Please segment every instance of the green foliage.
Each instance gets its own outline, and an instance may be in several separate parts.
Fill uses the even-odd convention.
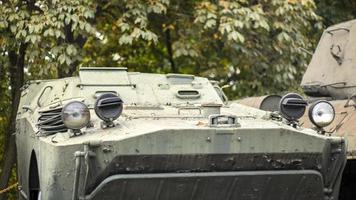
[[[0,30],[1,34],[0,38],[5,50],[12,49],[16,51],[16,46],[20,43],[24,43],[28,44],[26,56],[26,64],[30,72],[36,72],[33,78],[39,78],[46,76],[59,67],[63,68],[67,70],[68,66],[82,59],[81,43],[87,36],[95,36],[96,31],[92,23],[94,16],[96,5],[91,1],[84,0],[72,1],[60,1],[56,0],[48,1],[29,1],[11,0],[9,1],[0,1],[0,11],[1,15],[0,24]]]
[[[10,102],[10,92],[8,86],[9,85],[8,80],[8,76],[7,71],[9,66],[7,61],[4,56],[4,53],[2,45],[0,43],[0,50],[1,48],[0,55],[0,160],[2,160],[2,156],[4,153],[4,140],[5,130],[6,130],[9,119],[9,115],[11,106]],[[17,173],[13,173],[13,177],[15,178]],[[14,193],[12,193],[12,195],[14,198]],[[17,181],[11,181],[13,182],[11,183],[15,182]],[[1,173],[1,168],[0,171]]]
[[[285,90],[297,87],[309,57],[301,48],[312,49],[312,42],[310,38],[312,24],[320,22],[320,18],[315,13],[315,5],[312,0],[294,1],[269,0],[259,1],[249,1],[245,0],[233,1],[191,1],[187,2],[160,0],[153,0],[149,1],[129,1],[111,2],[110,6],[115,14],[107,18],[96,26],[102,35],[102,39],[92,39],[85,46],[87,54],[82,64],[98,66],[125,66],[132,70],[155,72],[175,72],[196,74],[206,76],[232,86],[228,91],[229,97],[257,95]]]
[[[0,38],[0,149],[0,159],[2,154],[3,156],[3,144],[1,141],[3,141],[4,131],[6,130],[6,126],[7,124],[11,106],[10,105],[10,95],[8,79],[8,75],[7,70],[8,72],[8,63],[6,58],[5,57],[5,49],[1,43],[1,36]]]
[[[317,5],[317,11],[316,9],[317,14],[318,14],[323,17],[323,23],[325,27],[329,26],[349,20],[355,19],[356,15],[356,1],[354,0],[336,0],[338,1],[332,0],[314,0]]]

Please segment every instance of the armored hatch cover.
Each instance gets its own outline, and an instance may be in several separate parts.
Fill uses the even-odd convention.
[[[356,71],[356,20],[346,22],[329,27],[325,30],[322,36],[315,52],[303,78],[301,85],[308,96],[322,96],[331,97],[335,99],[344,99],[356,93],[356,78],[355,80]]]

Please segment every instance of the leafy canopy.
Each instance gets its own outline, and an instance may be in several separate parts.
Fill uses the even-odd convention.
[[[321,19],[315,14],[315,4],[313,0],[218,0],[204,1],[144,0],[111,0],[96,2],[85,0],[72,1],[68,0],[36,1],[2,0],[0,8],[1,17],[0,22],[2,52],[18,48],[19,43],[27,43],[26,66],[31,78],[37,78],[73,75],[78,66],[126,66],[131,70],[162,73],[169,72],[190,73],[209,77],[232,86],[228,92],[230,96],[249,96],[284,90],[297,86],[308,61],[308,56],[302,49],[313,49],[310,34],[312,25]]]
[[[301,76],[307,64],[309,56],[303,49],[312,49],[313,42],[310,36],[313,25],[321,19],[315,13],[315,3],[311,0],[273,0],[251,1],[247,0],[223,1],[177,1],[161,0],[139,1],[129,0],[131,1],[110,1],[105,5],[111,8],[111,13],[100,19],[96,27],[102,37],[90,39],[84,47],[86,54],[81,65],[94,66],[125,66],[132,70],[154,72],[168,72],[191,73],[209,77],[232,86],[228,91],[229,97],[256,95],[290,89],[298,86]]]
[[[19,0],[0,0],[0,43],[2,52],[15,51],[17,53],[20,43],[27,45],[27,49],[25,61],[31,78],[41,78],[53,74],[58,68],[68,72],[68,66],[81,61],[83,53],[81,49],[85,42],[87,37],[91,36],[95,36],[96,31],[94,27],[93,22],[96,6],[92,1],[83,0],[69,1],[52,0],[50,1],[39,1],[31,0],[27,1]]]

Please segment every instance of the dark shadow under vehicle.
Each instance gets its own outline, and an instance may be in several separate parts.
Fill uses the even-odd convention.
[[[346,166],[344,170],[341,184],[339,200],[354,200],[356,196],[356,160],[348,160]]]

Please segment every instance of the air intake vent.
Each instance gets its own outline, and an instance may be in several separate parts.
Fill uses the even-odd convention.
[[[39,111],[40,116],[38,120],[38,121],[37,125],[40,133],[44,135],[49,135],[54,134],[60,132],[65,132],[68,130],[65,126],[62,120],[61,111],[62,113],[62,107],[58,108],[57,108],[40,112]]]
[[[176,96],[181,99],[195,99],[200,98],[201,95],[200,95],[199,91],[195,90],[179,90],[178,92],[177,90]]]

